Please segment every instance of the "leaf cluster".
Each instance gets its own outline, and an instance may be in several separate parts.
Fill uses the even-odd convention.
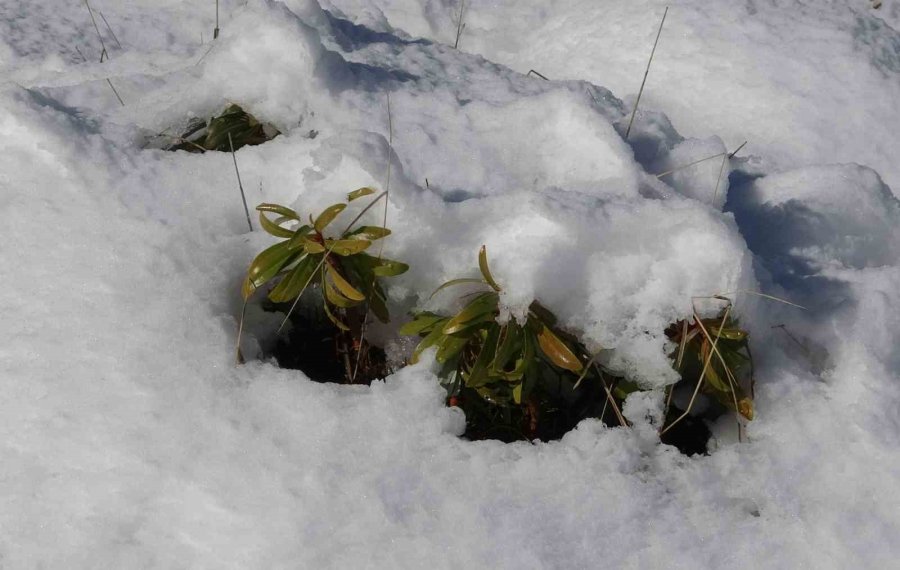
[[[191,122],[185,131],[168,150],[183,150],[199,153],[213,150],[227,152],[238,149],[246,145],[258,145],[270,140],[279,134],[278,130],[271,125],[262,123],[253,116],[245,111],[238,104],[231,104],[219,115],[206,120],[202,119],[196,119]]]
[[[738,320],[730,316],[730,311],[724,311],[718,318],[696,318],[691,322],[684,320],[673,324],[666,331],[667,336],[679,345],[674,355],[675,367],[682,375],[683,380],[693,384],[700,382],[702,391],[727,408],[738,413],[748,420],[753,420],[752,384],[748,392],[741,381],[751,364],[749,348],[749,334],[739,327]]]
[[[322,286],[324,312],[335,326],[343,330],[350,330],[340,317],[342,310],[365,304],[382,323],[389,320],[386,297],[379,278],[397,276],[409,270],[407,264],[366,254],[374,241],[384,238],[391,233],[389,229],[377,226],[361,226],[352,230],[352,225],[335,237],[327,237],[325,231],[346,207],[348,203],[337,203],[326,208],[315,218],[309,216],[309,223],[304,223],[295,210],[276,204],[261,204],[257,207],[260,224],[265,231],[283,240],[264,250],[251,262],[242,286],[242,295],[245,301],[257,290],[273,281],[276,285],[268,291],[268,297],[272,302],[283,303],[295,300],[311,285]],[[362,188],[348,194],[348,202],[376,193],[372,188]]]
[[[523,404],[544,377],[568,374],[577,378],[583,369],[583,363],[563,338],[565,334],[555,328],[555,317],[537,302],[531,304],[523,323],[512,316],[506,323],[498,323],[500,287],[494,279],[488,266],[486,251],[483,246],[478,256],[482,279],[455,279],[442,284],[434,293],[452,286],[467,283],[476,283],[486,286],[487,290],[475,293],[460,311],[449,316],[428,312],[415,313],[412,321],[401,327],[400,334],[423,337],[414,351],[412,362],[417,361],[422,352],[432,347],[436,348],[435,358],[441,367],[440,374],[450,386],[451,393],[456,393],[461,386],[474,389],[484,399],[495,404]]]

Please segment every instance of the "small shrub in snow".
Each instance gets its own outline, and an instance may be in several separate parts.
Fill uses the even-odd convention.
[[[166,150],[183,150],[200,153],[212,150],[226,152],[238,149],[247,145],[258,145],[272,139],[280,133],[274,126],[262,123],[253,116],[242,109],[239,105],[231,104],[219,115],[208,120],[198,119],[192,120],[184,132]]]
[[[268,299],[275,304],[292,303],[288,317],[304,292],[317,285],[321,288],[324,314],[334,326],[349,337],[342,352],[347,353],[350,346],[357,353],[362,350],[364,321],[369,310],[382,322],[388,322],[389,316],[385,293],[379,278],[401,275],[408,270],[407,264],[366,253],[374,241],[384,238],[391,233],[388,228],[376,226],[361,226],[354,229],[355,219],[346,229],[332,237],[326,236],[326,230],[346,207],[347,203],[338,203],[328,207],[315,218],[309,215],[309,224],[304,223],[295,210],[276,204],[262,204],[258,206],[260,224],[266,232],[283,240],[265,249],[251,262],[242,286],[242,293],[245,303],[257,290],[270,283],[275,283],[267,292]],[[348,202],[373,194],[373,188],[362,188],[348,194]],[[348,366],[347,381],[355,377],[355,372]],[[278,216],[270,220],[269,213]]]
[[[449,316],[428,312],[416,313],[412,321],[401,327],[400,334],[424,336],[411,356],[414,363],[427,348],[436,348],[435,356],[453,402],[459,404],[467,412],[468,436],[474,439],[489,437],[504,439],[558,438],[586,415],[602,416],[605,410],[591,405],[604,402],[595,388],[604,385],[609,402],[617,415],[619,404],[613,396],[603,372],[586,359],[586,350],[577,340],[556,327],[555,316],[537,301],[532,302],[523,322],[512,316],[504,323],[498,322],[501,288],[491,275],[484,246],[478,256],[482,279],[455,279],[442,284],[436,292],[455,285],[475,283],[485,286],[487,290],[475,293],[457,314]],[[589,373],[592,380],[579,389],[580,382]],[[587,400],[590,412],[576,412]]]
[[[691,402],[701,390],[727,409],[737,413],[746,420],[752,420],[754,415],[752,396],[752,376],[749,390],[745,390],[742,380],[751,363],[748,341],[748,333],[738,327],[737,320],[730,315],[730,305],[716,318],[702,319],[696,316],[693,321],[683,320],[671,325],[666,331],[667,336],[679,345],[673,356],[675,368],[681,373],[683,382],[695,387]],[[670,409],[671,421],[667,422],[665,430],[679,421],[680,417],[673,417]]]

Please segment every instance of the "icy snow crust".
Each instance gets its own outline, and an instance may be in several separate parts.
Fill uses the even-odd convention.
[[[603,87],[580,81],[544,82],[407,32],[446,41],[418,25],[451,9],[450,4],[360,0],[318,4],[314,0],[222,2],[221,39],[211,45],[212,12],[176,2],[138,1],[100,6],[125,48],[106,40],[112,60],[98,65],[99,49],[83,5],[1,1],[0,157],[4,326],[0,328],[0,558],[4,567],[129,568],[633,568],[887,567],[897,559],[900,528],[897,358],[900,206],[875,171],[858,165],[808,166],[775,174],[771,159],[737,159],[723,169],[718,160],[658,181],[652,174],[725,150],[726,125],[684,124],[697,138],[683,138],[668,120],[682,109],[652,96],[627,145],[623,140],[627,106]],[[247,232],[229,155],[173,153],[141,149],[148,135],[217,111],[233,100],[283,131],[283,137],[236,153],[249,202],[275,201],[314,213],[361,185],[383,186],[391,162],[388,255],[413,265],[391,290],[394,315],[424,303],[442,280],[472,274],[477,248],[487,243],[507,312],[519,315],[536,296],[595,348],[606,347],[608,363],[657,389],[673,381],[662,328],[690,313],[692,296],[759,288],[808,307],[806,312],[740,295],[736,309],[753,336],[758,371],[757,419],[748,426],[750,443],[736,444],[731,421],[717,427],[712,456],[692,459],[658,443],[659,390],[628,400],[625,411],[636,427],[616,430],[587,420],[560,442],[534,445],[460,441],[464,418],[449,408],[427,364],[407,368],[368,388],[318,384],[264,362],[232,366],[241,272],[269,237]],[[891,62],[895,30],[879,19],[835,5],[802,13],[837,33],[858,17]],[[583,5],[543,3],[528,15],[551,25],[559,16],[577,23]],[[780,132],[772,140],[803,160],[804,134]],[[873,98],[894,89],[863,68],[860,80]],[[524,4],[495,5],[492,15],[516,26]],[[487,46],[483,11],[473,11],[471,35]],[[865,112],[865,127],[884,142],[886,121]],[[864,147],[859,161],[882,166],[879,151]],[[605,50],[611,59],[638,57],[628,46]],[[569,42],[597,39],[573,24]],[[795,3],[765,7],[790,18]],[[393,153],[389,141],[386,93],[391,99]],[[126,103],[120,107],[105,78],[109,77]],[[684,3],[680,18],[707,4]],[[896,71],[859,59],[896,80]],[[628,37],[612,25],[602,37]],[[439,297],[428,306],[445,309],[451,300]],[[768,57],[744,46],[743,58]],[[777,104],[765,111],[788,121]],[[775,27],[768,46],[783,41]],[[575,63],[562,76],[580,77]]]

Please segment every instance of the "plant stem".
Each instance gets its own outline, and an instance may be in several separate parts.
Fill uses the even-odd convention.
[[[123,49],[120,43],[108,22],[102,12],[98,10],[100,16],[117,45],[119,49]]]
[[[668,10],[668,5],[665,9],[663,17],[659,27],[658,31],[643,78],[635,104],[626,130],[625,139],[628,139],[639,103],[645,86],[646,81],[659,39]]]
[[[248,225],[251,232],[253,231],[253,228],[245,195],[242,184],[232,140],[230,131],[228,134],[229,143],[240,191]]]
[[[93,12],[89,5],[88,0],[83,0],[88,10],[94,27],[102,48],[100,59],[101,64],[104,60],[104,57],[108,58],[108,54],[98,26],[94,17]]]

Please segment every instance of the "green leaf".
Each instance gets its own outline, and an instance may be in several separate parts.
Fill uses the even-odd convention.
[[[524,334],[520,326],[516,324],[512,319],[506,326],[501,328],[500,342],[496,354],[495,359],[490,363],[491,370],[501,373],[505,372],[506,366],[510,361],[521,356],[521,353],[524,347],[523,342],[523,338]]]
[[[289,249],[296,249],[305,246],[305,242],[310,240],[309,235],[313,227],[309,225],[304,225],[294,230],[294,234],[289,241]]]
[[[316,219],[313,225],[317,232],[321,233],[346,207],[346,204],[338,203],[340,204],[335,204],[325,209]]]
[[[319,243],[319,242],[308,238],[304,236],[302,240],[305,251],[310,254],[323,254],[326,250],[323,244]]]
[[[477,388],[489,383],[492,379],[488,370],[488,364],[494,360],[496,346],[500,328],[498,324],[489,328],[481,350],[466,380],[466,386],[473,388]]]
[[[748,332],[735,328],[720,328],[717,326],[711,326],[708,328],[710,336],[714,339],[718,336],[723,339],[738,341],[745,340],[748,336]]]
[[[271,212],[292,219],[299,221],[299,216],[294,210],[277,204],[267,203],[261,203],[255,209],[261,212]]]
[[[331,279],[338,291],[349,300],[360,302],[365,300],[365,296],[351,285],[335,268],[330,265],[326,264],[326,273]]]
[[[464,336],[446,335],[437,343],[438,347],[435,360],[439,363],[445,363],[459,354],[471,339],[469,336]]]
[[[391,230],[378,226],[362,226],[347,234],[343,237],[352,237],[362,239],[367,239],[371,241],[383,238],[391,234]]]
[[[246,301],[253,292],[278,274],[281,270],[298,256],[297,252],[290,250],[286,241],[274,245],[262,251],[251,263],[248,269],[246,278],[242,287],[242,296]]]
[[[498,310],[499,296],[494,292],[487,292],[478,295],[462,310],[456,315],[445,325],[443,330],[444,334],[451,334],[458,332],[478,323],[488,321],[494,319]]]
[[[580,373],[582,369],[582,365],[580,361],[564,342],[559,339],[548,326],[543,326],[538,336],[538,344],[542,351],[550,360],[554,364],[559,367],[576,373]]]
[[[396,261],[387,259],[383,259],[371,270],[375,275],[383,277],[390,277],[400,275],[408,271],[410,265]]]
[[[413,336],[430,332],[435,325],[439,322],[449,320],[445,317],[429,312],[424,312],[416,315],[413,320],[404,324],[399,330],[399,334],[403,336]]]
[[[469,283],[487,284],[487,282],[481,279],[469,278],[459,278],[448,281],[444,283],[435,290],[432,293],[429,297],[429,299],[433,298],[437,293],[446,288],[457,285]]]
[[[317,265],[317,260],[308,256],[304,256],[295,268],[289,272],[268,295],[269,299],[275,302],[289,302],[301,295],[305,287],[311,282],[313,274]]]
[[[383,323],[389,323],[389,311],[388,311],[384,294],[376,284],[375,290],[368,293],[367,298],[369,310]]]
[[[295,232],[281,226],[280,222],[291,220],[292,218],[285,216],[280,216],[276,221],[269,220],[264,211],[259,211],[259,218],[260,224],[264,231],[276,237],[289,238],[294,237]]]
[[[412,355],[410,360],[414,365],[419,359],[421,353],[437,343],[443,336],[442,329],[440,326],[436,326],[417,346]]]
[[[329,302],[323,302],[325,312],[327,317],[341,330],[346,331],[351,330],[345,324],[334,316],[329,307]]]
[[[521,404],[523,400],[522,395],[523,389],[523,385],[524,384],[520,383],[513,388],[513,399],[516,404]]]
[[[488,265],[486,250],[486,246],[483,245],[479,252],[479,266],[485,281],[497,292],[501,291],[500,287],[493,278]]]
[[[368,248],[371,244],[371,242],[363,239],[335,240],[326,239],[325,242],[326,249],[331,251],[340,256],[348,256],[357,254]]]
[[[376,190],[370,187],[363,187],[348,193],[348,202],[351,202],[359,198],[370,195],[376,193]]]
[[[323,287],[326,300],[330,303],[341,308],[348,308],[359,304],[358,302],[354,302],[340,294],[331,282],[326,279]]]

